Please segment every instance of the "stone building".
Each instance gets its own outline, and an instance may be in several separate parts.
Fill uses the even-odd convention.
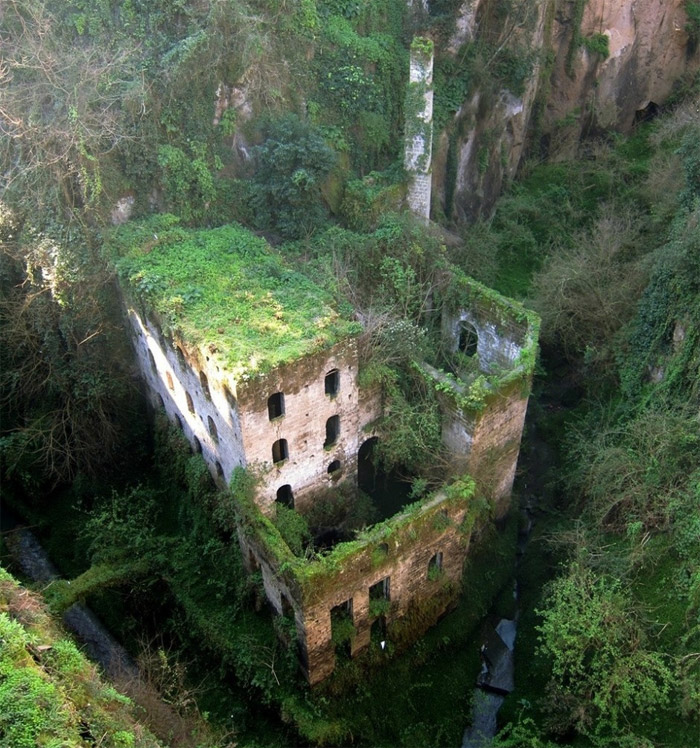
[[[247,569],[260,571],[268,600],[277,613],[295,619],[301,666],[312,685],[332,673],[338,655],[353,656],[376,641],[381,646],[405,645],[438,620],[456,598],[473,530],[485,518],[505,515],[514,475],[536,349],[537,319],[523,308],[465,277],[455,277],[450,298],[442,301],[442,333],[447,348],[459,354],[460,367],[449,373],[417,361],[418,370],[437,394],[442,414],[443,441],[453,460],[444,488],[326,551],[304,559],[293,554],[273,522],[278,502],[305,514],[333,485],[357,486],[359,458],[375,438],[374,426],[382,411],[382,392],[360,387],[358,349],[361,326],[335,311],[325,291],[291,269],[260,239],[235,226],[195,233],[150,225],[132,234],[118,266],[138,363],[151,400],[182,428],[194,451],[201,453],[215,479],[226,485],[241,467],[257,475],[254,491],[231,493],[240,517],[238,536]],[[297,285],[301,286],[302,301],[293,298]],[[249,309],[245,321],[237,309]]]

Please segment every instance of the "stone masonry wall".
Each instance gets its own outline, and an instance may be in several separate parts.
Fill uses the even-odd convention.
[[[432,87],[433,55],[427,56],[423,50],[416,51],[412,48],[410,57],[409,96],[412,89],[422,94],[422,100],[417,102],[417,111],[413,111],[407,106],[406,136],[404,162],[409,178],[407,201],[409,208],[414,214],[427,222],[430,216],[431,194],[432,125],[433,109],[433,91]]]
[[[153,404],[164,408],[169,419],[179,425],[195,451],[201,452],[215,480],[228,484],[235,468],[254,466],[262,472],[257,500],[263,511],[271,515],[279,487],[290,484],[296,507],[302,510],[315,492],[341,480],[356,480],[357,456],[361,444],[373,434],[362,430],[379,416],[380,400],[378,391],[360,394],[357,385],[357,342],[351,338],[330,349],[277,369],[266,376],[236,383],[220,372],[215,362],[197,352],[186,352],[182,345],[165,340],[156,326],[131,309],[129,315],[138,362]],[[277,391],[284,395],[284,414],[270,421],[268,412],[268,398]],[[324,448],[326,421],[333,416],[339,416],[340,430],[336,443]],[[287,439],[289,458],[275,466],[272,460],[272,444],[279,439]],[[333,370],[338,370],[338,391],[335,396],[325,395],[325,375]],[[334,461],[340,461],[340,470],[329,474],[328,467]]]
[[[142,318],[131,308],[128,315],[133,333],[132,338],[140,369],[145,380],[149,394],[154,406],[164,408],[169,419],[179,425],[195,451],[201,452],[215,480],[228,482],[235,467],[246,465],[239,410],[232,393],[226,394],[225,390],[208,377],[205,389],[199,372],[204,370],[188,362],[183,352],[179,353],[177,347],[167,343],[155,326]],[[212,422],[216,431],[212,434]]]
[[[389,608],[385,616],[389,642],[392,637],[392,625],[418,606],[431,600],[435,602],[430,616],[424,617],[412,633],[418,636],[444,612],[457,593],[464,563],[469,547],[469,535],[464,534],[461,526],[467,510],[466,502],[446,502],[443,495],[429,503],[415,520],[414,529],[409,527],[367,544],[365,549],[355,554],[328,578],[320,577],[310,588],[303,590],[290,586],[274,567],[274,563],[250,536],[239,534],[249,568],[261,569],[267,596],[278,614],[293,612],[296,622],[303,668],[311,684],[319,683],[334,671],[336,657],[332,634],[331,609],[349,602],[355,633],[351,643],[352,657],[370,645],[372,624],[377,618],[370,613],[370,587],[387,579]],[[430,574],[428,567],[437,554],[441,554],[439,572]]]
[[[272,513],[278,489],[285,485],[291,486],[295,507],[301,511],[313,498],[314,493],[340,479],[356,480],[358,450],[369,434],[363,432],[364,427],[379,415],[379,400],[377,396],[360,394],[357,383],[358,365],[356,339],[349,339],[330,349],[279,368],[264,377],[238,385],[244,450],[248,463],[262,468],[262,481],[257,494],[257,502],[264,513]],[[271,420],[268,411],[268,398],[276,392],[284,395],[284,415]],[[339,416],[340,428],[338,438],[332,446],[324,447],[327,419]],[[280,439],[287,440],[288,458],[277,465],[272,462],[272,444]],[[338,370],[339,384],[337,395],[331,396],[325,393],[325,376],[333,370]],[[340,472],[328,473],[329,464],[340,461]]]

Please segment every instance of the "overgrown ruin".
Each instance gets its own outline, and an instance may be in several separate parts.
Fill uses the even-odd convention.
[[[353,656],[370,646],[404,646],[437,621],[456,599],[473,532],[488,518],[499,519],[507,513],[535,358],[538,319],[519,305],[465,277],[457,277],[439,305],[438,328],[446,349],[459,354],[466,367],[449,373],[417,360],[413,365],[437,395],[442,416],[442,439],[451,461],[442,487],[377,523],[340,537],[334,546],[299,556],[291,551],[273,521],[279,504],[303,514],[322,508],[334,487],[342,487],[346,496],[357,497],[358,473],[374,470],[369,454],[377,436],[375,426],[384,406],[381,386],[362,386],[358,341],[364,332],[358,323],[336,312],[322,289],[305,281],[304,293],[313,297],[309,317],[297,314],[279,279],[292,272],[264,241],[237,227],[204,232],[188,232],[180,228],[151,235],[147,229],[130,240],[128,256],[122,262],[123,291],[139,366],[152,403],[181,428],[194,451],[201,453],[214,479],[224,486],[230,483],[238,521],[238,537],[248,571],[260,571],[267,599],[276,613],[294,620],[302,668],[312,685],[331,675],[339,652]],[[232,309],[239,294],[257,318],[234,319],[234,330],[257,325],[269,335],[254,333],[248,348],[233,338],[226,345],[227,330],[222,326],[194,333],[181,301],[183,277],[177,290],[153,294],[150,287],[171,283],[148,268],[156,253],[165,266],[178,256],[186,266],[182,243],[193,238],[211,264],[231,262],[228,272],[220,266],[211,277],[219,283],[223,273]],[[192,258],[195,287],[189,293],[210,297],[214,292]],[[277,339],[295,341],[291,351],[270,344]],[[226,317],[226,306],[210,310],[212,315]],[[271,278],[278,291],[264,290]]]

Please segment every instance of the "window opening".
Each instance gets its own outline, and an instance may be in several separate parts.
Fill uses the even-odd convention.
[[[147,349],[149,359],[152,371],[154,374],[157,373],[157,367],[155,359],[151,350]]]
[[[438,551],[430,560],[428,566],[428,578],[431,580],[438,578],[442,570],[443,562],[443,553]]]
[[[288,459],[288,449],[287,440],[283,439],[279,439],[272,444],[272,458],[274,464],[279,464]]]
[[[222,466],[220,462],[216,460],[215,465],[218,477],[224,477],[224,471]]]
[[[336,473],[340,473],[341,469],[341,464],[340,460],[334,460],[328,465],[327,472],[332,475]]]
[[[189,412],[194,414],[195,413],[195,409],[194,405],[193,400],[189,392],[185,391],[187,405]]]
[[[165,409],[165,403],[161,394],[159,393],[157,393],[157,399],[159,404],[161,408]]]
[[[370,631],[370,636],[372,644],[382,650],[385,650],[387,645],[387,630],[386,617],[382,615],[376,618],[372,623]]]
[[[193,436],[193,449],[195,453],[200,454],[201,454],[202,450],[202,446],[200,441],[197,436]]]
[[[166,381],[168,389],[173,390],[174,390],[174,386],[173,379],[170,373],[171,372],[166,371],[165,373]]]
[[[211,399],[211,395],[208,383],[208,379],[206,375],[203,371],[199,371],[199,375],[201,387],[205,396],[209,399]]]
[[[211,416],[207,416],[208,429],[211,436],[214,441],[218,443],[218,431],[215,423]]]
[[[286,506],[291,509],[295,508],[294,507],[294,498],[292,488],[290,484],[285,484],[278,489],[276,495],[276,500],[277,502]]]
[[[285,411],[284,394],[281,392],[277,392],[268,397],[268,410],[269,420],[271,421],[284,415]]]
[[[174,417],[177,425],[182,431],[183,427],[183,423],[180,417],[176,412],[174,415]]]
[[[478,343],[478,336],[472,325],[466,322],[461,322],[459,328],[458,351],[469,357],[473,356],[477,353]]]
[[[331,640],[334,646],[336,656],[349,658],[351,654],[352,643],[356,633],[355,627],[353,622],[352,605],[352,600],[351,598],[332,608],[330,612],[331,624]]]
[[[373,585],[369,588],[369,596],[370,602],[380,600],[390,600],[390,577],[388,576]]]
[[[333,369],[326,374],[325,379],[325,394],[331,397],[335,397],[338,394],[340,381],[340,373],[338,369]]]
[[[183,370],[187,368],[186,362],[182,348],[179,346],[175,346],[175,350],[178,361]]]
[[[323,447],[327,448],[335,444],[339,436],[340,430],[340,421],[339,416],[336,415],[329,418],[326,422],[326,437]]]

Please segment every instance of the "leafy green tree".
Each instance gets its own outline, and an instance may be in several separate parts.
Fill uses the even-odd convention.
[[[322,226],[327,217],[327,210],[322,199],[321,186],[335,163],[335,154],[315,129],[295,115],[288,115],[267,122],[263,128],[264,143],[256,148],[257,168],[254,176],[255,190],[253,202],[257,215],[257,221],[260,228],[272,230],[287,238],[297,238],[309,235]]]
[[[563,734],[572,728],[598,746],[625,745],[644,745],[639,739],[628,732],[628,717],[649,714],[668,705],[673,676],[667,655],[649,648],[643,620],[630,595],[618,580],[596,574],[578,562],[573,562],[564,574],[551,584],[541,615],[539,655],[550,659],[552,673],[547,695],[550,730]]]

